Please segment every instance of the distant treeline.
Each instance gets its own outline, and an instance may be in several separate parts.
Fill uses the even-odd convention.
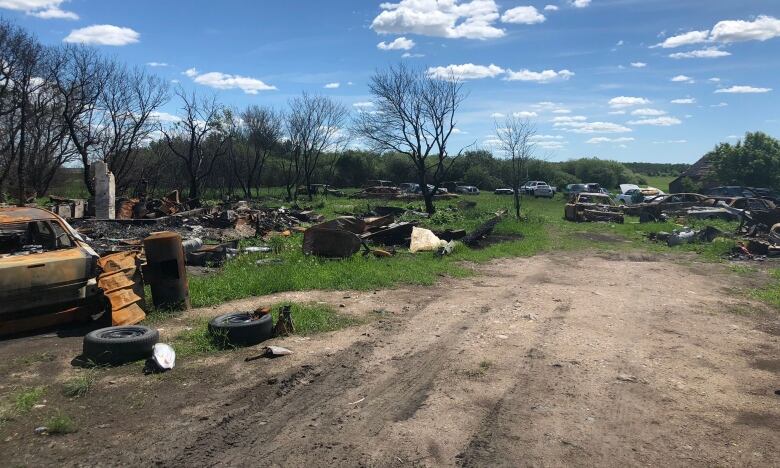
[[[316,183],[323,183],[341,187],[361,187],[371,180],[382,179],[399,183],[416,181],[414,167],[406,154],[379,154],[369,151],[347,150],[343,152],[324,154],[312,179]],[[647,184],[645,177],[657,174],[674,174],[671,168],[684,165],[645,164],[657,170],[647,175],[633,170],[628,166],[641,167],[643,163],[626,164],[615,161],[592,158],[582,158],[565,162],[529,161],[526,180],[543,180],[558,187],[581,182],[595,182],[612,189],[622,183]],[[451,159],[450,180],[476,186],[482,190],[491,190],[509,185],[509,160],[495,157],[489,150],[466,151],[461,157]],[[164,166],[168,170],[154,171],[154,180],[149,180],[148,189],[158,194],[174,189],[187,193],[186,178],[181,177],[176,159],[166,158],[162,163],[154,149],[148,149],[137,159],[140,163],[137,174],[149,176],[153,173],[144,169],[145,165]],[[230,165],[218,165],[204,183],[204,188],[220,196],[236,195],[243,196]],[[271,156],[260,174],[255,193],[262,188],[284,186],[284,160]],[[51,193],[72,196],[80,194],[80,170],[66,168],[59,173],[52,185]],[[126,195],[131,195],[137,183],[129,183]]]

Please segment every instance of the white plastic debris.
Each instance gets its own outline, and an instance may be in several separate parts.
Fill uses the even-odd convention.
[[[267,356],[274,356],[272,357],[288,355],[292,354],[292,351],[286,348],[277,346],[266,346],[264,349],[264,354]]]
[[[423,251],[436,251],[441,247],[445,246],[447,242],[438,238],[432,231],[423,228],[413,227],[411,236],[410,251],[412,253]]]
[[[271,247],[265,246],[248,246],[243,249],[243,250],[248,253],[267,253],[272,251]]]
[[[175,362],[175,350],[170,345],[163,343],[158,343],[153,346],[153,360],[160,369],[168,370],[174,368]]]

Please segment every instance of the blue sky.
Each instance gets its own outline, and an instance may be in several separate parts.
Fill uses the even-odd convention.
[[[143,66],[168,79],[204,93],[216,92],[223,103],[239,107],[252,103],[283,108],[289,98],[305,90],[331,96],[356,110],[368,108],[367,81],[376,69],[402,61],[435,74],[453,71],[465,78],[468,95],[458,119],[458,129],[451,146],[452,150],[473,143],[490,149],[495,118],[515,113],[536,122],[538,155],[553,161],[591,155],[624,161],[693,162],[720,141],[732,141],[746,131],[762,130],[780,138],[780,0],[553,0],[537,2],[522,0],[397,0],[384,3],[365,0],[296,1],[218,1],[0,0],[0,14],[34,32],[44,43],[87,42],[129,64]],[[162,111],[176,115],[178,105],[171,101]]]

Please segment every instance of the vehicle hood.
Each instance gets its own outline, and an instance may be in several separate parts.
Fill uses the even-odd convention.
[[[628,191],[630,190],[639,189],[639,186],[634,184],[620,184],[620,189],[622,194],[624,194]]]

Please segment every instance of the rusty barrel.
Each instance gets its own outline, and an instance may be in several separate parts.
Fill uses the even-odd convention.
[[[156,307],[172,309],[190,308],[188,283],[186,274],[185,259],[181,236],[175,232],[163,231],[153,233],[144,239],[144,246],[147,264],[144,270],[145,281],[150,285],[153,303]]]

